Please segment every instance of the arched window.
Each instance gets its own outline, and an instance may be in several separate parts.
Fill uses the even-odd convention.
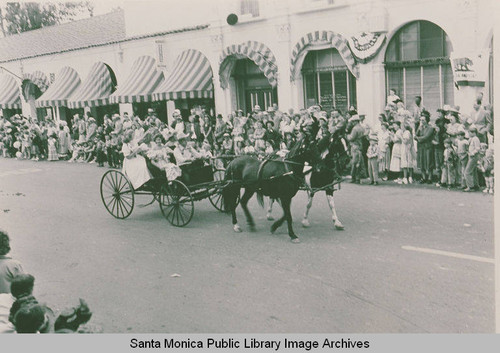
[[[308,52],[305,58],[301,69],[304,80],[304,90],[305,106],[307,107],[320,103],[325,111],[330,111],[335,107],[345,112],[351,106],[356,106],[356,80],[343,60],[337,49],[331,48],[332,49],[317,50]]]
[[[452,47],[449,39],[445,32],[438,26],[428,21],[415,21],[404,26],[393,36],[388,45],[385,56],[386,78],[386,88],[387,94],[391,88],[395,90],[397,94],[409,108],[414,100],[415,96],[421,96],[423,105],[432,113],[445,104],[453,105],[454,101],[453,88],[453,75],[449,58]]]

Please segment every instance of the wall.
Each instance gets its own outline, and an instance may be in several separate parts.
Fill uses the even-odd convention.
[[[229,13],[238,13],[237,1],[229,0],[211,2],[209,7],[200,7],[208,3],[201,0],[181,4],[177,1],[157,2],[127,2],[125,8],[127,35],[135,35],[209,23],[209,29],[152,37],[99,47],[58,54],[9,63],[2,65],[16,73],[40,70],[47,74],[56,73],[65,65],[70,65],[79,72],[82,81],[95,61],[102,61],[111,66],[117,77],[118,84],[127,78],[132,64],[140,55],[150,55],[157,59],[157,41],[163,41],[165,65],[161,67],[168,76],[178,55],[186,49],[197,49],[205,55],[212,66],[216,107],[218,113],[227,114],[233,107],[229,90],[220,88],[218,72],[222,50],[232,44],[237,44],[250,40],[263,43],[271,49],[278,63],[278,100],[281,109],[285,110],[291,107],[297,110],[303,107],[302,84],[300,79],[290,83],[290,60],[293,46],[305,35],[316,30],[326,30],[335,32],[347,38],[359,31],[387,31],[387,39],[377,56],[367,64],[359,64],[360,74],[357,84],[358,112],[367,115],[367,121],[374,121],[385,105],[385,71],[383,63],[387,44],[396,31],[408,22],[424,19],[439,25],[449,36],[455,51],[477,51],[488,47],[492,34],[493,20],[489,14],[490,0],[418,0],[337,0],[333,6],[327,6],[327,1],[311,3],[307,0],[261,0],[261,16],[255,19],[240,17],[240,22],[233,26],[226,24],[226,18]],[[478,91],[484,91],[487,98],[487,85],[483,88],[465,87],[454,91],[455,103],[463,108],[463,112],[469,112],[473,99]]]

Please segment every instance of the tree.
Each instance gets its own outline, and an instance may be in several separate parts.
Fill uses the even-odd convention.
[[[4,35],[8,35],[15,34],[54,25],[73,20],[77,17],[86,16],[93,16],[93,5],[88,1],[80,2],[52,3],[25,2],[21,3],[17,2],[13,2],[7,3],[3,9],[0,9],[0,26]]]

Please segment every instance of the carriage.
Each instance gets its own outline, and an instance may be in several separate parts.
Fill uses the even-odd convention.
[[[137,189],[134,189],[131,182],[123,172],[115,169],[108,170],[102,177],[100,185],[100,192],[102,201],[107,211],[114,217],[118,219],[126,219],[132,212],[135,205],[135,196],[140,195],[149,195],[153,197],[150,202],[138,207],[143,207],[158,202],[163,215],[173,226],[180,227],[186,226],[191,220],[194,214],[194,202],[208,198],[211,204],[219,211],[225,212],[222,191],[227,182],[224,181],[225,169],[215,163],[205,166],[202,160],[197,160],[186,167],[182,176],[174,180],[169,180],[164,176],[157,175]]]

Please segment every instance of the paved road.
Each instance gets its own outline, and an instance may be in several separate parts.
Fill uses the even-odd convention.
[[[78,297],[86,298],[94,312],[93,323],[102,325],[106,332],[220,332],[249,333],[254,332],[357,333],[494,332],[493,197],[479,193],[469,194],[430,187],[389,185],[371,186],[344,184],[336,196],[338,213],[346,227],[345,231],[333,231],[325,196],[318,196],[311,212],[312,228],[302,229],[299,221],[306,202],[303,191],[294,200],[292,209],[296,230],[303,241],[299,244],[290,243],[285,226],[272,236],[264,212],[252,199],[250,208],[257,221],[257,233],[232,233],[229,216],[217,212],[207,200],[196,203],[193,221],[185,228],[174,228],[163,219],[157,205],[136,209],[127,220],[116,220],[106,212],[100,200],[99,181],[105,169],[94,165],[22,161],[0,158],[0,227],[8,231],[12,239],[13,256],[22,262],[26,270],[36,276],[35,295],[57,310],[77,302]],[[281,211],[277,206],[274,212],[277,217]],[[143,197],[138,203],[146,203],[148,199]],[[242,212],[238,211],[243,226]]]

